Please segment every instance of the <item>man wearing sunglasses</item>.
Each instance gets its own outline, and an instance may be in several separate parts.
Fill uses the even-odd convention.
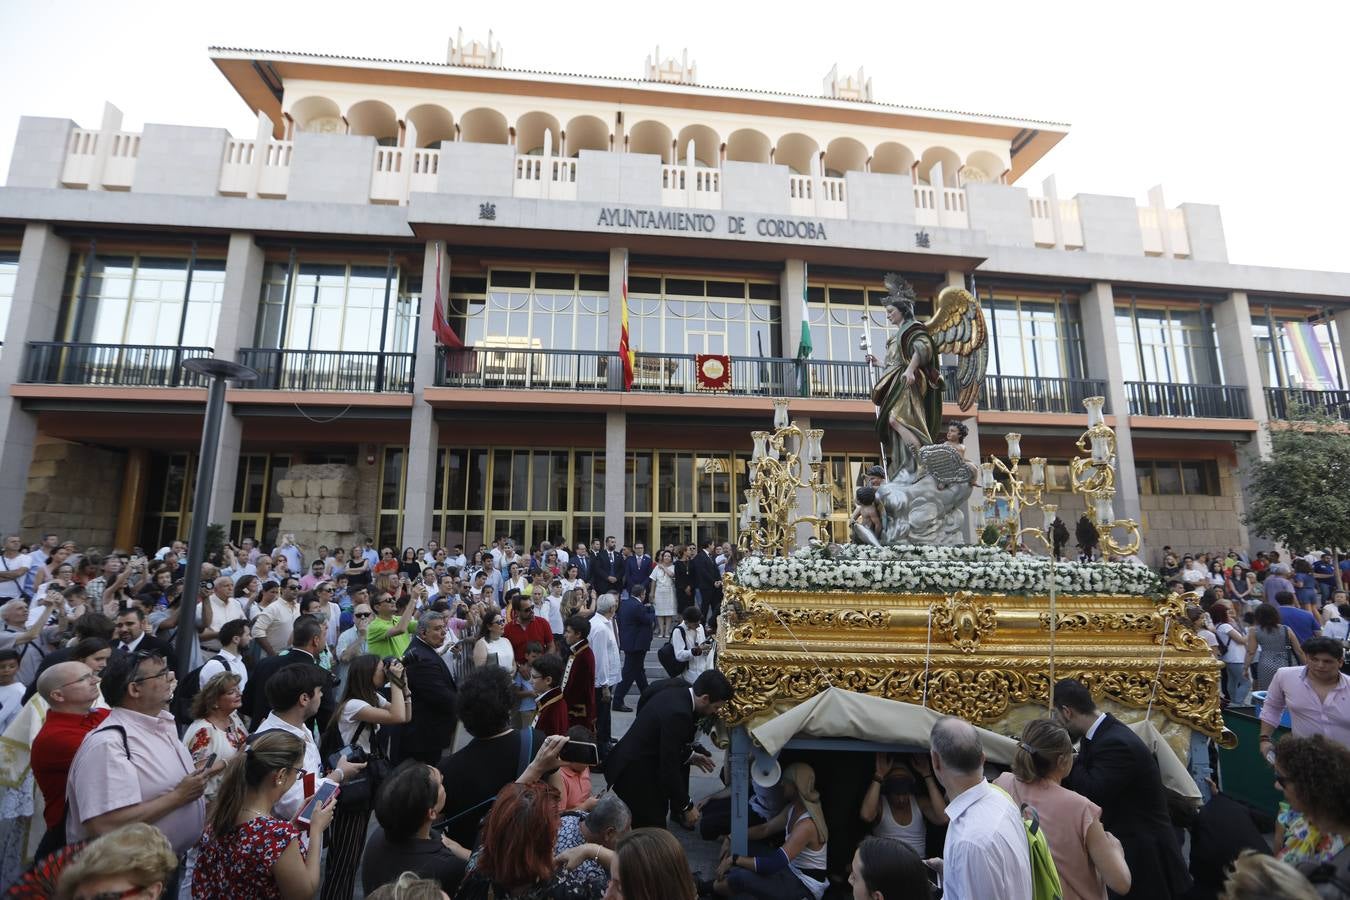
[[[202,795],[209,775],[224,768],[220,762],[210,771],[197,768],[178,736],[175,720],[166,710],[175,688],[175,677],[163,656],[144,650],[113,658],[103,672],[102,692],[113,708],[105,721],[85,738],[72,762],[66,792],[67,813],[66,836],[68,843],[102,835],[128,823],[143,822],[155,825],[164,833],[180,858],[201,836],[206,816]]]
[[[338,692],[340,696],[345,696],[347,673],[350,662],[358,656],[368,653],[368,642],[367,638],[369,625],[373,617],[373,611],[368,604],[363,603],[356,606],[353,611],[354,626],[343,631],[338,639],[336,655],[337,660],[336,671],[339,683]]]

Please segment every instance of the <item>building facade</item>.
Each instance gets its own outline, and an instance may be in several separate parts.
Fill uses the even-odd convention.
[[[22,118],[0,207],[0,429],[0,523],[29,535],[46,528],[98,546],[158,546],[187,530],[206,390],[180,363],[211,354],[252,366],[259,381],[230,388],[209,517],[242,538],[296,530],[303,544],[346,542],[362,534],[391,547],[477,543],[505,533],[524,543],[620,535],[652,544],[734,534],[754,429],[769,424],[772,397],[789,396],[794,417],[824,430],[840,535],[856,477],[877,455],[861,341],[885,342],[882,275],[905,274],[926,304],[945,284],[965,285],[981,298],[991,335],[989,375],[973,411],[946,410],[969,425],[968,454],[1002,450],[1004,432],[1019,431],[1026,456],[1046,456],[1066,522],[1083,510],[1067,489],[1067,462],[1086,423],[1081,399],[1102,394],[1119,439],[1117,514],[1142,520],[1147,548],[1218,549],[1252,543],[1241,520],[1243,469],[1268,449],[1267,427],[1302,402],[1350,419],[1342,329],[1350,306],[1350,275],[1230,264],[1217,207],[1096,195],[1059,198],[1052,178],[1032,192],[1017,179],[1067,133],[1062,124],[879,104],[864,76],[827,79],[822,97],[700,86],[686,61],[650,59],[643,79],[536,73],[502,67],[500,48],[454,42],[445,65],[213,47],[212,60],[258,117],[256,134],[239,139],[220,129],[151,124],[128,133],[111,105],[97,129],[54,118]],[[730,357],[726,391],[699,391],[694,362],[699,353]],[[625,391],[618,347],[625,305],[635,361],[633,387]],[[440,346],[431,327],[439,296],[463,348]],[[808,317],[813,353],[798,359],[803,314]]]

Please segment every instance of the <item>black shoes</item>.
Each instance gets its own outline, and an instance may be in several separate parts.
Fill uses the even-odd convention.
[[[628,713],[633,711],[632,708],[620,703],[618,703],[611,706],[612,711]]]

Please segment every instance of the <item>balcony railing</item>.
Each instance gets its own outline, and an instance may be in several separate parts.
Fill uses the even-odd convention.
[[[1078,379],[996,375],[987,375],[981,389],[979,404],[981,408],[1005,411],[1059,413],[1084,413],[1083,400],[1088,397],[1104,396],[1106,392],[1105,382],[1097,379]]]
[[[258,380],[246,386],[254,389],[380,393],[411,393],[413,377],[413,354],[345,351],[299,350],[262,348],[245,348],[240,350],[240,362],[259,372]]]
[[[1248,395],[1245,387],[1207,384],[1181,384],[1126,381],[1125,386],[1131,415],[1171,417],[1188,417],[1245,419],[1251,417]]]
[[[1285,388],[1265,388],[1269,417],[1276,419],[1288,419],[1301,408],[1350,422],[1350,391],[1336,390],[1316,390]]]
[[[213,348],[71,342],[29,342],[23,378],[26,383],[47,384],[120,386],[125,387],[205,387],[205,379],[182,368],[185,359],[213,356]]]

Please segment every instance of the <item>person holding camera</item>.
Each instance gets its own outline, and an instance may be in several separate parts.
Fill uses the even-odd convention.
[[[371,759],[383,759],[385,754],[381,731],[383,726],[407,724],[411,717],[403,662],[397,659],[385,659],[366,653],[351,662],[345,689],[328,732],[336,731],[341,747],[327,763],[333,769],[340,758],[367,763],[366,778],[372,777]],[[321,899],[353,897],[356,874],[371,815],[371,803],[378,785],[371,783],[365,802],[344,802],[340,794],[327,855]],[[379,693],[387,684],[389,689],[389,700]],[[321,745],[332,740],[333,734],[326,733]]]
[[[683,623],[672,629],[670,636],[676,660],[687,664],[682,674],[683,679],[692,685],[702,673],[711,666],[711,654],[713,643],[708,637],[702,624],[702,615],[697,606],[691,605],[684,610],[682,615]]]

